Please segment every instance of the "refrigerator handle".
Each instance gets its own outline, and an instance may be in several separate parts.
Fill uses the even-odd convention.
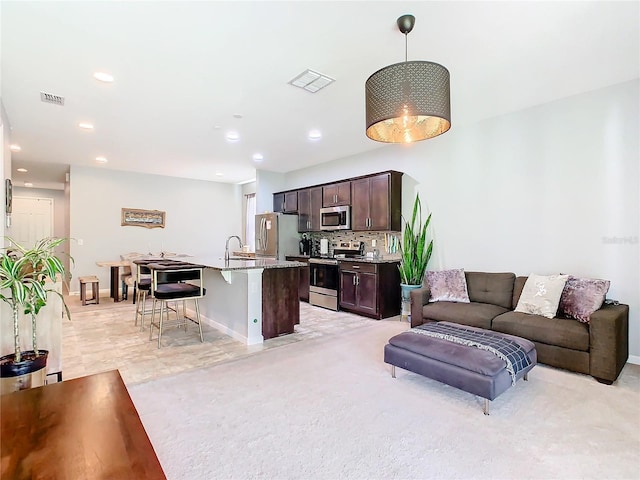
[[[266,227],[266,222],[267,222],[266,218],[262,218],[262,235],[263,241],[262,239],[263,245],[263,250],[267,250],[268,248],[268,239]]]

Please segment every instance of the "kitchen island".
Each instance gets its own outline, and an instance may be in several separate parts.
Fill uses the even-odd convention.
[[[200,300],[200,309],[205,321],[224,333],[248,345],[261,344],[264,340],[285,334],[293,333],[295,324],[299,323],[299,267],[305,267],[303,263],[292,261],[281,261],[270,259],[255,259],[233,258],[227,261],[218,257],[211,258],[195,258],[189,260],[205,266],[204,277],[205,297]]]

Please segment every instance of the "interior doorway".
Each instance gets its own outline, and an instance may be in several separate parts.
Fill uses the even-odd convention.
[[[26,197],[13,197],[12,222],[12,226],[10,232],[10,236],[21,245],[27,248],[32,248],[37,240],[54,235],[53,227],[54,223],[54,201],[52,198]]]

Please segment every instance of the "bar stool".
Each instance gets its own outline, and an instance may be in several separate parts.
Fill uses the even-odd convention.
[[[136,304],[134,325],[137,326],[138,318],[140,318],[141,324],[140,331],[144,330],[144,318],[145,314],[152,314],[151,310],[146,310],[146,300],[147,296],[151,291],[151,272],[147,265],[147,264],[155,262],[155,260],[141,260],[137,259],[132,261],[132,266],[135,265],[135,273],[134,294],[133,303]]]
[[[89,303],[99,304],[99,281],[97,276],[85,276],[79,277],[80,291],[80,297],[83,307]],[[87,301],[86,288],[87,284],[91,284],[92,288],[92,298]]]
[[[134,297],[133,302],[136,306],[134,323],[137,327],[139,317],[141,321],[140,331],[144,330],[144,318],[146,314],[152,314],[152,309],[147,309],[146,302],[147,297],[151,294],[151,271],[148,265],[153,263],[165,265],[190,265],[183,262],[168,259],[136,259],[132,261],[132,269],[135,265]]]
[[[204,341],[202,331],[198,299],[205,296],[206,290],[203,286],[203,265],[175,262],[169,263],[151,263],[147,265],[152,275],[151,291],[154,298],[150,326],[149,341],[152,337],[154,328],[158,328],[158,348],[161,348],[161,339],[164,328],[170,326],[179,327],[183,326],[186,332],[188,321],[196,323],[199,329],[200,341]],[[186,317],[186,300],[193,300],[195,304],[196,319]],[[176,312],[176,320],[170,323],[168,302],[175,302],[175,306],[171,310]],[[156,316],[157,302],[160,302],[158,320]],[[182,315],[180,315],[179,307],[182,302]],[[166,311],[167,321],[163,317]],[[197,285],[189,282],[198,281]]]

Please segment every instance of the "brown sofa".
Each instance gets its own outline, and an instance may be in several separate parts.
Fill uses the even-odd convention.
[[[470,303],[444,302],[429,302],[429,290],[427,286],[411,291],[411,327],[431,321],[447,321],[496,331],[526,338],[535,344],[539,363],[591,375],[601,383],[610,384],[616,380],[628,357],[628,305],[615,305],[603,304],[601,308],[592,314],[588,324],[569,318],[558,316],[552,319],[536,315],[514,312],[527,277],[517,277],[512,273],[465,272]]]

